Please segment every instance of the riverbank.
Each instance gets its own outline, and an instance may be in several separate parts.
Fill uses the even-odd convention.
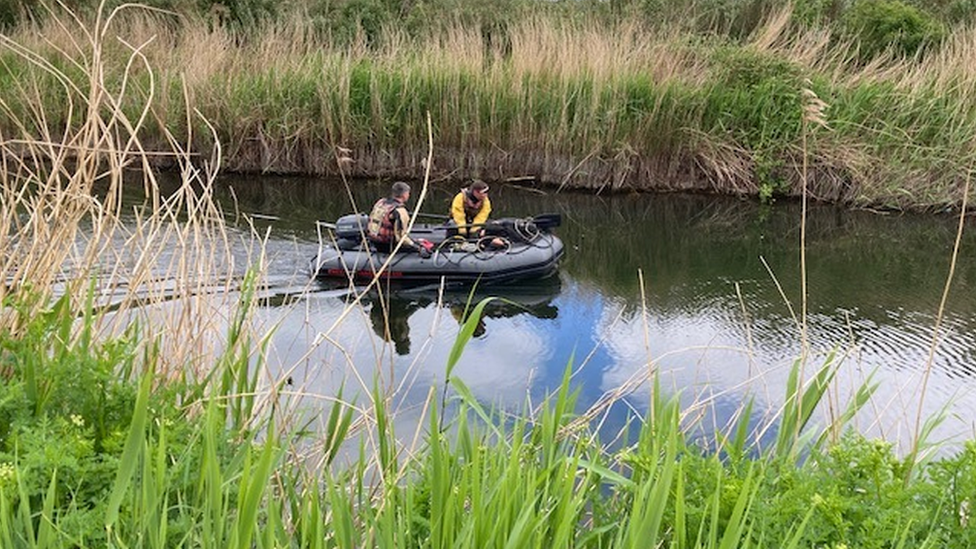
[[[272,25],[244,40],[232,31],[198,20],[128,11],[112,23],[103,58],[106,92],[120,96],[122,106],[135,120],[151,95],[153,104],[138,135],[146,148],[165,149],[170,137],[202,158],[210,158],[219,139],[224,171],[422,179],[426,169],[428,112],[434,135],[433,178],[484,180],[600,192],[635,191],[701,191],[761,197],[798,196],[805,185],[815,199],[860,206],[921,210],[959,206],[966,173],[972,165],[972,136],[976,127],[976,73],[970,61],[976,54],[976,30],[956,29],[935,53],[910,58],[884,57],[867,64],[858,61],[852,43],[838,43],[816,28],[797,31],[786,11],[770,18],[746,40],[710,39],[623,23],[576,23],[538,15],[508,27],[505,47],[486,47],[481,31],[459,24],[423,39],[388,30],[381,39],[341,46],[321,38],[297,17]],[[9,113],[0,122],[5,135],[18,130],[10,120],[28,120],[27,129],[57,142],[90,87],[77,79],[86,63],[83,45],[69,29],[47,22],[37,27],[20,27],[10,35],[0,82]],[[15,42],[40,55],[35,65],[16,53]],[[126,63],[132,47],[147,63]],[[828,105],[814,113],[815,97]]]

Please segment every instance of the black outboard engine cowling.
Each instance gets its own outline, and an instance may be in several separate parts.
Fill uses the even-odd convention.
[[[339,218],[335,224],[335,234],[338,239],[346,239],[361,242],[366,233],[368,222],[368,216],[364,214],[349,214]]]
[[[368,222],[368,216],[361,214],[349,214],[339,218],[336,222],[333,231],[336,238],[336,247],[341,250],[355,250],[360,248],[364,240]]]

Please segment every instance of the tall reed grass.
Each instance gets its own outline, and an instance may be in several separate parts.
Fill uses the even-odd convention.
[[[481,31],[459,23],[420,39],[387,28],[381,41],[337,45],[318,35],[299,17],[271,23],[247,37],[202,21],[159,13],[131,13],[103,39],[106,59],[124,60],[131,44],[155,67],[153,73],[115,61],[105,73],[105,81],[130,83],[120,108],[137,114],[151,77],[160,91],[151,115],[163,124],[139,130],[146,145],[168,140],[161,127],[169,128],[191,152],[207,154],[217,141],[193,112],[205,114],[224,146],[225,167],[232,170],[338,174],[333,154],[337,147],[352,149],[351,174],[422,177],[426,142],[425,113],[431,112],[437,146],[433,177],[529,178],[545,184],[591,189],[705,190],[760,195],[800,195],[800,90],[807,78],[813,91],[831,105],[832,132],[809,147],[810,197],[849,203],[921,208],[956,204],[969,152],[964,144],[973,130],[973,29],[957,29],[938,52],[919,58],[881,57],[867,65],[856,59],[854,44],[834,41],[825,29],[796,30],[789,9],[771,14],[746,41],[707,40],[630,23],[581,22],[537,14],[507,28],[511,48],[486,47]],[[79,114],[65,109],[65,92],[52,74],[7,53],[0,90],[33,89],[46,110],[44,119],[32,122],[52,132]],[[69,72],[85,62],[68,28],[49,22],[19,27],[9,38]],[[8,99],[8,110],[15,114],[29,112],[29,106]]]
[[[216,365],[213,378],[155,387],[159,351],[140,352],[140,328],[118,338],[70,341],[51,335],[78,328],[74,305],[66,295],[49,314],[24,320],[26,332],[0,338],[5,367],[0,412],[12,429],[0,433],[0,543],[5,547],[555,547],[837,547],[964,547],[973,541],[968,508],[976,492],[976,451],[971,443],[961,454],[920,466],[906,483],[906,462],[893,455],[890,445],[848,434],[835,443],[815,442],[804,428],[836,367],[827,365],[810,386],[791,385],[775,448],[758,451],[747,412],[721,438],[720,452],[706,452],[686,437],[690,415],[656,386],[649,415],[615,442],[603,442],[575,408],[569,368],[557,393],[515,416],[484,408],[460,379],[449,374],[452,413],[446,420],[439,396],[432,390],[425,405],[426,433],[411,445],[403,443],[381,393],[374,393],[369,413],[371,449],[364,444],[339,468],[330,459],[320,470],[304,466],[301,439],[272,414],[259,424],[238,421],[236,411],[249,408],[250,390],[259,375],[246,357],[230,355]],[[328,415],[327,446],[352,436],[353,408],[337,404]],[[473,314],[462,329],[455,361],[478,320]],[[95,314],[83,317],[81,333],[94,334]],[[101,392],[92,393],[88,375],[97,378]],[[100,421],[112,427],[104,436],[97,434]]]
[[[91,295],[90,307],[99,308],[95,327],[104,334],[119,333],[135,322],[154,327],[145,342],[158,346],[163,359],[159,375],[183,377],[185,368],[218,351],[228,323],[223,314],[239,294],[245,269],[261,269],[259,247],[242,246],[251,252],[243,266],[231,250],[237,240],[258,242],[256,237],[229,231],[211,192],[222,152],[217,140],[210,156],[200,159],[186,142],[195,138],[186,132],[178,140],[156,117],[161,82],[145,53],[146,43],[128,43],[113,34],[124,22],[125,9],[103,13],[90,23],[65,17],[51,23],[62,31],[42,44],[7,35],[0,37],[5,66],[18,66],[25,72],[8,82],[13,86],[0,102],[4,125],[0,141],[2,207],[0,211],[0,250],[2,279],[0,300],[30,294],[38,312],[59,295]],[[164,194],[153,164],[162,157],[180,172],[180,185]],[[122,205],[123,188],[143,190],[143,204]],[[0,325],[16,333],[22,317],[3,310]],[[154,148],[143,140],[147,132],[157,136]]]

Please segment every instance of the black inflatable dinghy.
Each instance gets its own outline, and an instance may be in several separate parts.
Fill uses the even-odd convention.
[[[448,224],[415,224],[410,234],[412,240],[425,239],[435,244],[431,256],[424,258],[414,252],[403,252],[392,255],[378,252],[370,247],[364,235],[368,217],[363,214],[351,214],[342,217],[333,224],[319,223],[331,230],[320,253],[312,259],[310,269],[314,276],[321,280],[333,279],[362,280],[373,278],[378,271],[383,278],[408,282],[419,282],[445,279],[452,282],[493,283],[550,276],[556,271],[564,250],[563,242],[551,232],[561,221],[560,214],[543,214],[530,219],[504,218],[489,223],[492,235],[476,241],[469,241],[455,235],[456,229]],[[502,246],[495,246],[496,237],[502,242]]]

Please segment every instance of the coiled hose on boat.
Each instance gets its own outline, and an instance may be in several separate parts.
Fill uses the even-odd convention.
[[[459,264],[464,257],[472,256],[480,260],[489,260],[498,253],[511,254],[520,254],[532,248],[546,249],[552,246],[551,241],[547,241],[543,244],[539,242],[539,238],[543,233],[530,218],[517,220],[508,226],[512,234],[507,236],[493,235],[485,235],[472,242],[459,235],[454,235],[435,246],[433,255],[434,265],[439,268],[451,264]],[[512,237],[520,243],[528,244],[525,248],[512,252],[513,244]],[[504,242],[502,247],[493,247],[493,242],[496,238]],[[468,252],[457,259],[453,258],[459,250]]]

